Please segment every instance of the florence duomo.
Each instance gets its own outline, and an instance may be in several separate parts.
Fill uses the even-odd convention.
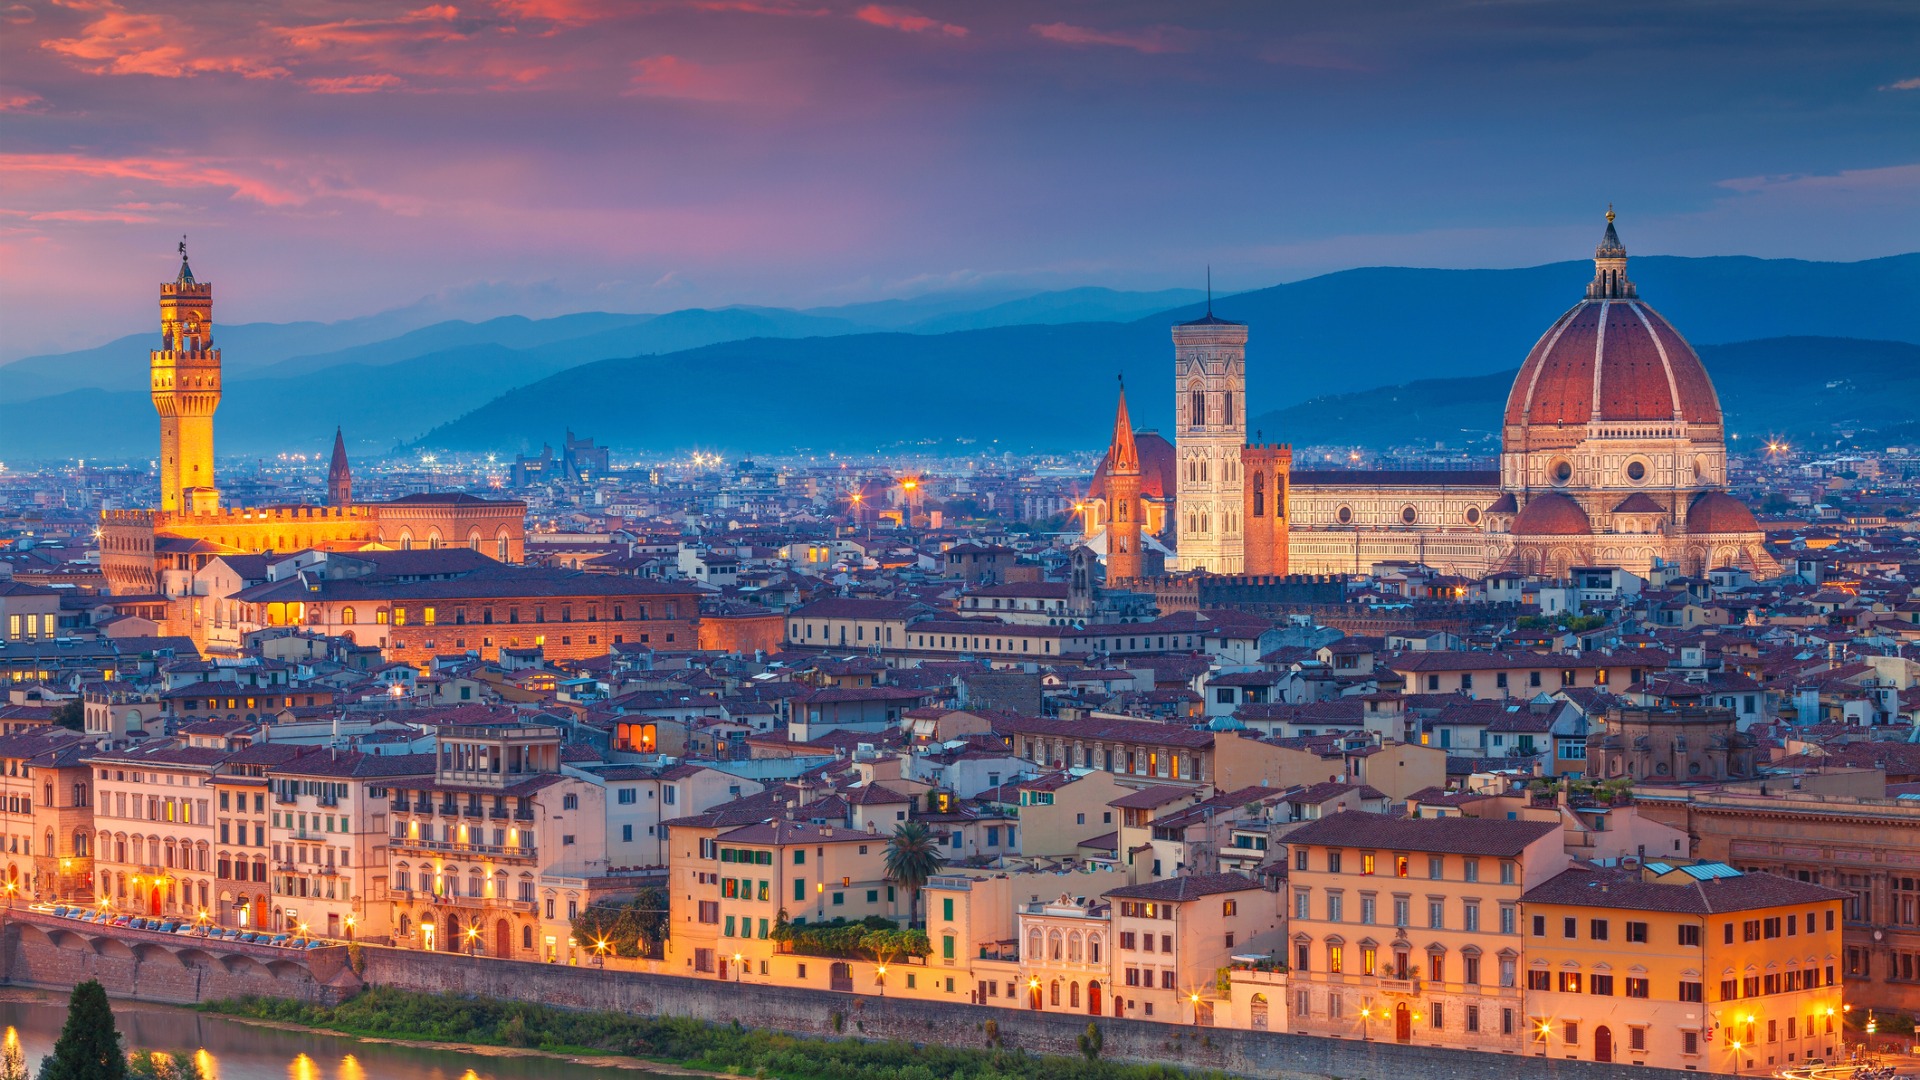
[[[1157,454],[1141,481],[1169,507],[1161,533],[1178,568],[1215,574],[1360,573],[1389,560],[1430,564],[1449,573],[1474,576],[1501,571],[1563,576],[1573,566],[1610,565],[1643,575],[1661,564],[1695,576],[1720,566],[1767,575],[1778,571],[1751,510],[1727,493],[1726,436],[1719,398],[1696,352],[1660,314],[1639,298],[1610,207],[1585,296],[1551,325],[1528,354],[1508,395],[1502,421],[1499,468],[1485,471],[1292,471],[1290,447],[1255,446],[1246,442],[1247,325],[1214,315],[1174,325],[1176,442],[1171,454]],[[1134,442],[1166,445],[1158,435],[1116,432],[1116,437],[1085,501],[1084,530],[1089,539],[1111,533],[1115,462],[1140,460]],[[1109,553],[1110,580],[1138,577],[1136,561],[1125,560],[1117,573]],[[1285,341],[1269,343],[1272,368],[1284,366]]]
[[[1720,4],[1293,4],[1151,0],[353,0],[19,0],[0,12],[0,1076],[0,1080],[600,1080],[621,1069],[777,1080],[1685,1080],[1920,1080],[1920,145],[1920,8],[1878,0]]]

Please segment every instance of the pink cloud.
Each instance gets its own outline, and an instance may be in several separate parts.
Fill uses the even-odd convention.
[[[627,94],[631,96],[656,97],[713,102],[737,101],[742,97],[741,87],[707,67],[674,55],[660,55],[632,61],[633,74]]]
[[[969,32],[965,27],[943,22],[906,9],[870,4],[857,10],[854,17],[871,25],[913,33],[934,32],[954,37],[966,37]]]
[[[1900,80],[1879,88],[1882,90],[1906,91],[1911,90],[1920,90],[1920,78],[1909,78]]]
[[[312,78],[305,80],[305,85],[316,94],[363,94],[399,88],[404,82],[397,76],[389,74],[368,74],[325,78]]]
[[[696,10],[706,12],[727,12],[781,16],[823,17],[832,13],[828,9],[819,7],[805,7],[776,0],[693,0],[692,7]]]
[[[43,104],[44,100],[40,95],[28,91],[7,87],[0,87],[0,112],[17,111],[26,111],[37,105]]]
[[[1183,47],[1173,41],[1166,30],[1158,28],[1135,32],[1106,31],[1063,23],[1033,24],[1032,31],[1043,38],[1066,45],[1098,45],[1125,48],[1148,54],[1183,51]]]
[[[183,44],[199,40],[190,27],[167,16],[131,13],[110,4],[90,9],[99,12],[75,37],[46,40],[41,47],[75,60],[79,68],[92,74],[141,75],[168,78],[181,78],[210,73],[232,73],[248,78],[275,78],[287,75],[288,70],[274,63],[240,53],[194,54]]]
[[[52,221],[76,223],[113,223],[124,224],[149,223],[159,219],[143,214],[122,212],[83,210],[62,210],[32,213],[27,216],[28,221]]]
[[[165,188],[220,188],[229,190],[233,196],[275,207],[300,205],[308,200],[309,193],[219,165],[201,161],[189,162],[162,158],[134,157],[118,159],[92,158],[77,154],[0,154],[0,170],[18,175],[45,175],[153,183]]]

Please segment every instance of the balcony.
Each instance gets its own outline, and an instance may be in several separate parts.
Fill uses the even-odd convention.
[[[509,812],[504,808],[496,807],[489,810],[487,815],[490,819],[503,821],[508,818]]]
[[[525,821],[530,822],[536,820],[535,814],[529,809],[518,809],[513,812],[513,819],[517,821]]]
[[[484,855],[508,858],[533,859],[538,856],[534,845],[497,845],[478,843],[465,843],[406,837],[391,837],[390,846],[396,850],[428,851],[452,855]]]

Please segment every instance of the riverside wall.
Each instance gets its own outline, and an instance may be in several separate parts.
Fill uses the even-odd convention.
[[[1265,1080],[1508,1080],[1519,1077],[1565,1080],[1676,1080],[1699,1075],[1669,1070],[1244,1030],[895,998],[640,972],[597,969],[365,946],[357,974],[342,946],[301,952],[211,943],[117,928],[86,932],[49,916],[15,914],[0,927],[0,983],[56,990],[97,978],[112,996],[182,1005],[256,994],[332,1004],[370,986],[528,1001],[569,1009],[693,1018],[815,1037],[895,1040],[922,1045],[988,1048],[990,1020],[1002,1047],[1034,1053],[1074,1056],[1089,1021],[1099,1024],[1105,1059],[1206,1069]]]
[[[811,1036],[895,1039],[916,1044],[987,1048],[987,1021],[994,1021],[1002,1046],[1035,1053],[1078,1055],[1078,1039],[1091,1019],[1102,1029],[1104,1059],[1210,1069],[1265,1080],[1511,1080],[1515,1077],[1546,1077],[1561,1080],[1615,1080],[1629,1074],[1639,1080],[1678,1080],[1698,1073],[1599,1063],[1293,1035],[1286,1033],[1171,1024],[855,994],[624,971],[615,971],[369,947],[362,975],[369,985],[533,1001],[564,1008],[693,1018]]]
[[[14,912],[0,929],[0,980],[8,985],[63,990],[90,979],[99,980],[111,996],[187,1005],[254,994],[331,1004],[356,994],[363,985],[348,967],[346,947],[300,950],[232,944],[121,928],[83,929],[80,924],[33,913]]]

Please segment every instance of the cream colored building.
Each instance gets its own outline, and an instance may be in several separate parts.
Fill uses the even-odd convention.
[[[217,839],[213,811],[213,780],[229,754],[227,750],[183,746],[157,739],[151,744],[129,749],[98,752],[86,759],[96,776],[94,813],[96,897],[114,910],[138,915],[169,916],[191,921],[207,910],[217,897],[213,851]]]
[[[1248,337],[1247,325],[1214,317],[1210,309],[1203,318],[1176,325],[1172,331],[1175,350],[1175,455],[1178,472],[1174,530],[1177,536],[1177,567],[1182,570],[1203,570],[1214,573],[1239,573],[1244,564],[1243,481],[1240,457],[1246,442],[1245,389],[1245,349]]]
[[[1553,877],[1568,865],[1558,822],[1461,818],[1409,819],[1346,810],[1299,827],[1289,834],[1289,1025],[1297,1033],[1520,1054],[1528,1052],[1527,1007],[1519,976],[1523,948],[1520,902],[1525,891]]]

